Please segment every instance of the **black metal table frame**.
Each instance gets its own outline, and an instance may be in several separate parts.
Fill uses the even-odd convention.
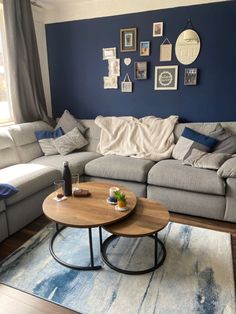
[[[130,275],[138,275],[147,273],[152,272],[161,266],[164,262],[166,255],[166,250],[163,243],[158,238],[158,234],[157,232],[152,235],[148,235],[154,240],[154,266],[143,270],[128,270],[119,268],[111,263],[108,259],[107,254],[107,249],[110,243],[121,236],[113,235],[109,236],[103,243],[102,240],[102,229],[103,228],[99,227],[99,234],[100,250],[102,258],[105,264],[106,264],[112,269],[118,272]],[[94,263],[93,244],[92,237],[92,228],[88,228],[89,238],[90,262],[90,266],[83,266],[71,264],[67,263],[62,260],[55,254],[53,246],[54,242],[56,238],[66,227],[65,225],[59,228],[59,224],[56,223],[56,231],[51,240],[50,243],[49,249],[52,256],[57,262],[66,267],[77,270],[84,270],[82,271],[91,270],[98,270],[103,267],[100,265],[95,266]],[[158,262],[158,257],[162,250],[162,257]],[[158,255],[158,243],[159,243],[161,250]]]
[[[93,244],[92,237],[92,228],[86,228],[88,229],[89,239],[90,261],[90,265],[92,266],[83,266],[71,264],[65,262],[58,257],[54,251],[53,245],[56,238],[67,226],[62,226],[60,229],[58,223],[56,223],[56,231],[52,238],[50,242],[49,249],[50,252],[52,256],[57,262],[66,267],[77,270],[84,270],[82,271],[91,270],[98,270],[102,268],[103,267],[100,265],[95,266],[94,263]],[[99,227],[100,248],[101,251],[102,238],[101,227]]]
[[[138,275],[145,274],[151,272],[152,272],[158,268],[163,264],[166,257],[166,250],[164,244],[158,238],[158,234],[157,232],[152,235],[148,235],[153,239],[154,239],[154,265],[151,267],[146,269],[140,270],[128,270],[120,268],[114,265],[108,260],[107,253],[107,249],[110,243],[116,239],[121,237],[123,236],[113,235],[109,236],[103,243],[100,242],[101,248],[101,255],[103,260],[109,267],[118,272],[130,275]],[[158,242],[159,244],[161,249],[158,255]],[[159,254],[161,254],[162,252],[162,256],[160,260],[158,261]],[[100,233],[100,240],[101,242],[102,240],[102,236]],[[127,236],[129,238],[133,238],[135,237]]]

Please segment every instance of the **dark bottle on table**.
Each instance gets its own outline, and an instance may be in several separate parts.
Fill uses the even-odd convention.
[[[71,173],[69,168],[69,164],[68,161],[65,161],[64,164],[63,175],[62,175],[64,182],[65,180],[64,189],[64,195],[67,196],[71,196],[72,194],[72,178]]]

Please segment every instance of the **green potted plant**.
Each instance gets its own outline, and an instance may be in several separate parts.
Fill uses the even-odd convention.
[[[127,202],[125,194],[120,191],[115,191],[114,194],[117,200],[117,204],[119,208],[124,208],[126,206]]]

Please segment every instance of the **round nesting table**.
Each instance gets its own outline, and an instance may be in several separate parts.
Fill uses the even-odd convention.
[[[158,238],[158,232],[162,230],[169,222],[169,212],[162,204],[155,201],[149,200],[145,198],[138,198],[135,210],[126,219],[116,223],[102,227],[109,232],[113,234],[105,240],[102,244],[101,254],[104,261],[108,266],[117,271],[123,273],[131,275],[137,275],[147,273],[153,271],[162,265],[165,259],[166,255],[166,251],[163,243]],[[132,238],[139,237],[144,237],[149,236],[154,239],[154,261],[153,266],[147,269],[141,270],[128,270],[119,268],[110,262],[107,256],[107,249],[110,243],[118,237],[128,237]]]
[[[95,266],[94,263],[92,236],[92,228],[99,227],[100,245],[102,247],[102,236],[101,227],[113,223],[117,222],[125,218],[132,213],[136,205],[136,197],[134,193],[122,186],[117,186],[126,194],[128,211],[122,212],[117,211],[107,203],[108,191],[112,184],[97,182],[86,182],[80,184],[80,188],[89,190],[91,194],[89,197],[76,197],[70,196],[65,200],[58,202],[54,200],[56,192],[51,193],[43,202],[43,212],[48,218],[56,223],[56,231],[51,240],[49,249],[53,258],[61,264],[67,267],[80,270],[96,270],[101,268],[101,265]],[[56,255],[53,248],[53,244],[58,234],[66,227],[81,228],[88,228],[89,236],[90,259],[91,261],[90,266],[83,266],[70,264],[63,261]],[[61,229],[58,225],[62,225]]]

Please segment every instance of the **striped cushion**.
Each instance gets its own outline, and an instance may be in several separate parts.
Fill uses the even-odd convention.
[[[173,158],[175,159],[182,160],[188,157],[190,154],[193,148],[203,151],[208,152],[212,151],[212,149],[216,146],[219,141],[216,139],[212,137],[204,135],[187,127],[186,126],[177,143],[176,144],[172,153]]]

